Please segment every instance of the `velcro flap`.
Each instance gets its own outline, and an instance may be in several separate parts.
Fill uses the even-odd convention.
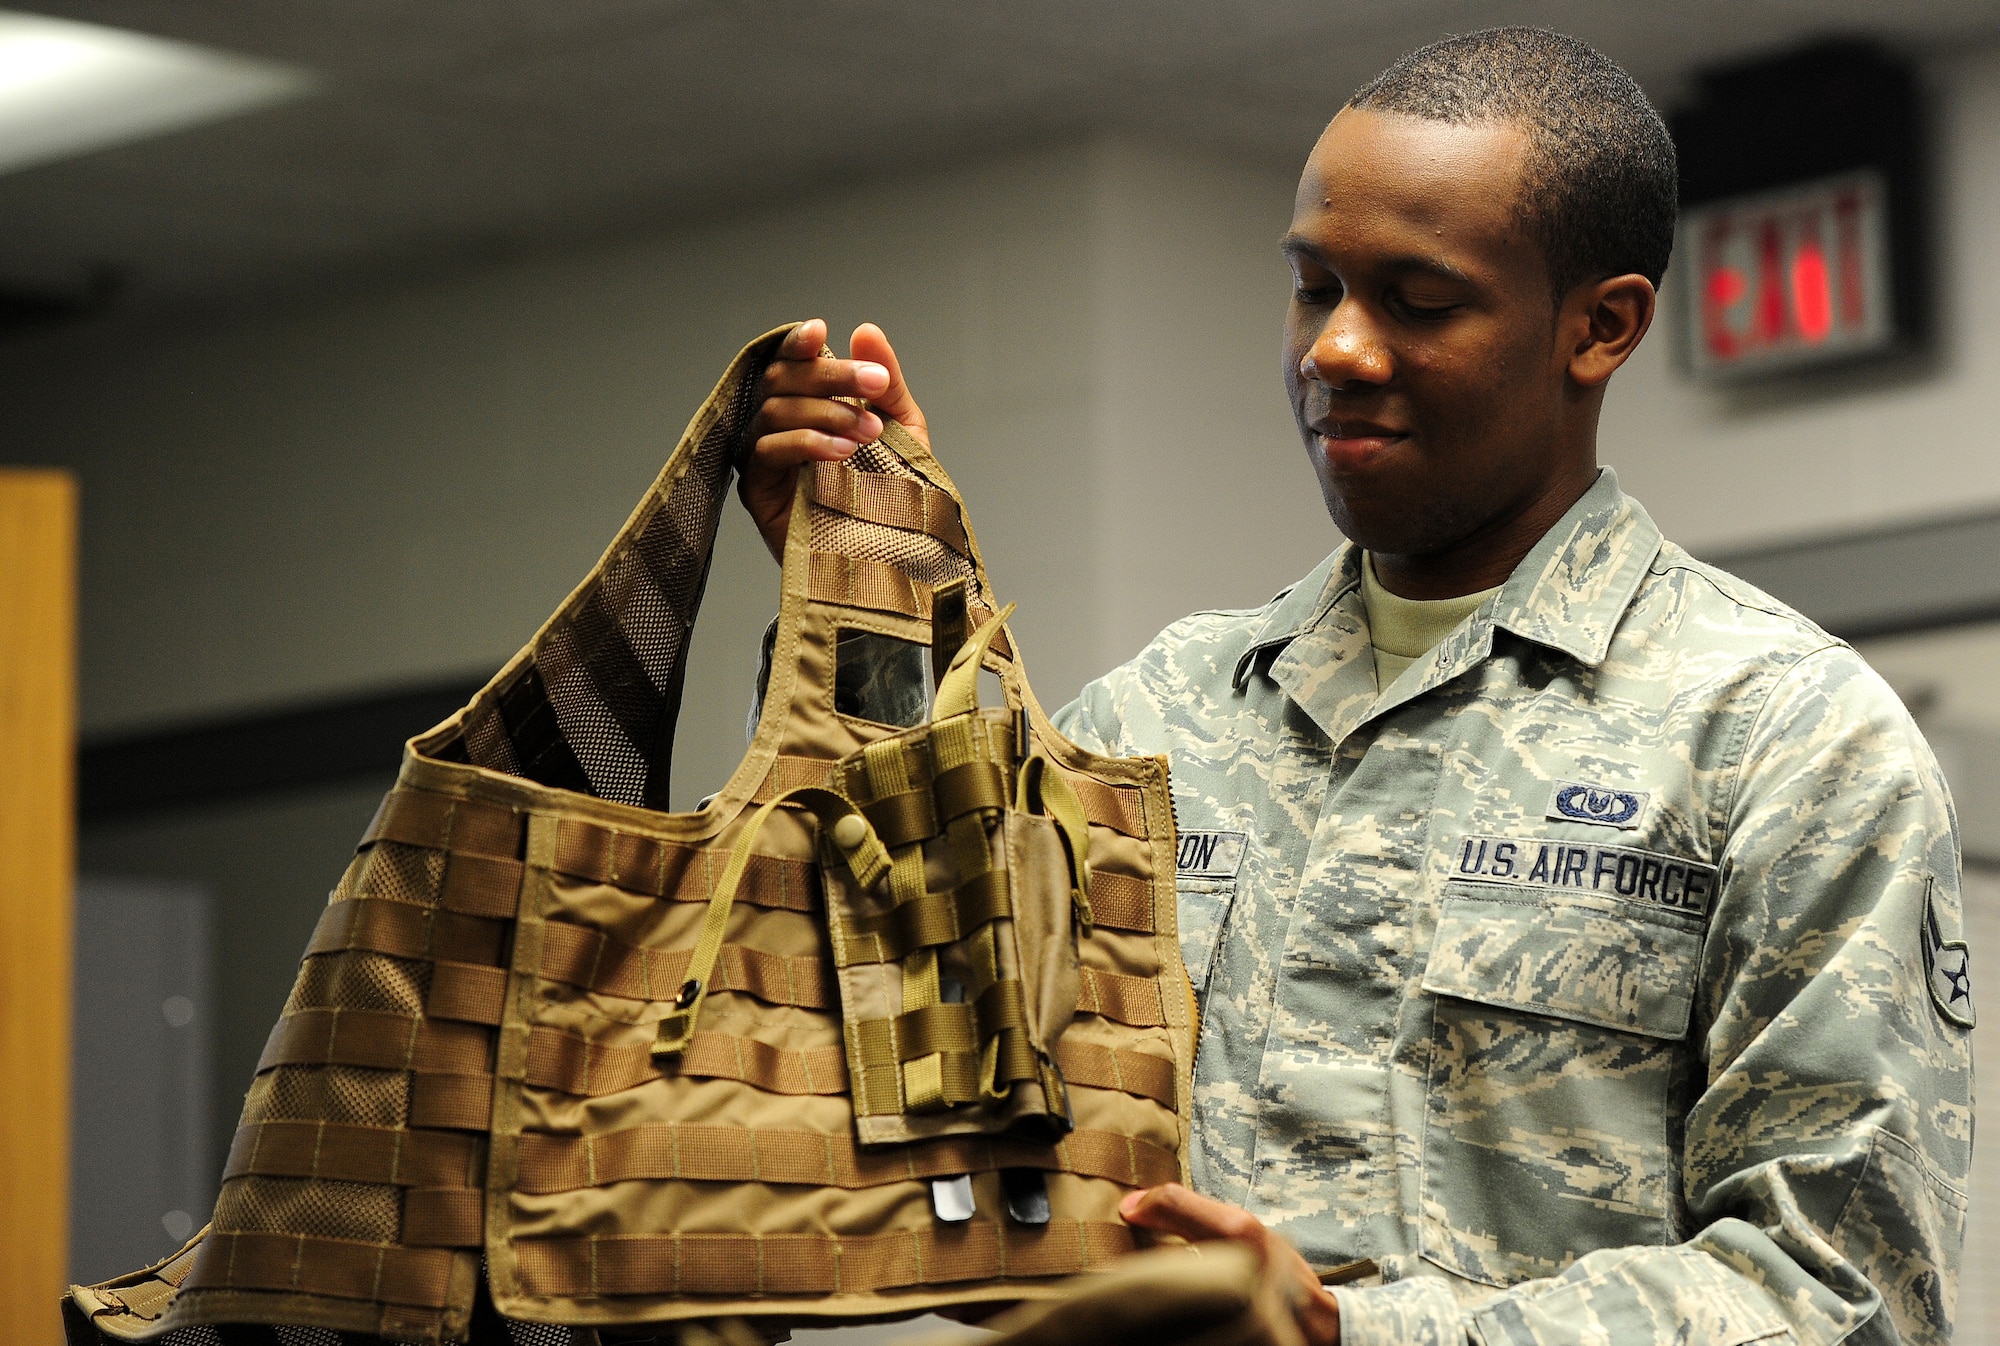
[[[1702,938],[1701,925],[1689,918],[1613,899],[1560,895],[1528,889],[1488,889],[1466,892],[1448,888],[1422,988],[1433,993],[1670,1040],[1686,1036]]]

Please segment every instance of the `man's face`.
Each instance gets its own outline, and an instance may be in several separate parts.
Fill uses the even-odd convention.
[[[1332,122],[1306,163],[1285,248],[1296,281],[1286,324],[1284,370],[1294,412],[1333,521],[1349,538],[1377,553],[1420,557],[1446,550],[1519,513],[1550,486],[1576,448],[1563,435],[1567,358],[1557,353],[1548,275],[1540,248],[1516,223],[1527,138],[1517,127],[1496,121],[1465,126],[1349,108]]]

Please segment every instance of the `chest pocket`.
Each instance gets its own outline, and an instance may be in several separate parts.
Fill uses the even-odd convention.
[[[1678,1173],[1672,1100],[1689,1057],[1685,1048],[1703,933],[1700,917],[1606,897],[1491,884],[1448,884],[1422,987],[1436,997],[1423,1152],[1422,1253],[1450,1271],[1495,1286],[1553,1273],[1592,1248],[1676,1242]]]
[[[1208,984],[1222,928],[1235,895],[1236,881],[1178,878],[1177,885],[1179,931],[1183,962],[1200,1005],[1205,1006]]]
[[[1222,931],[1234,899],[1247,847],[1247,834],[1236,831],[1184,831],[1179,834],[1176,875],[1178,922],[1183,962],[1200,1005],[1205,1007],[1207,990]]]

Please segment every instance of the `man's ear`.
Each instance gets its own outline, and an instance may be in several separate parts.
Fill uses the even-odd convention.
[[[1576,287],[1567,299],[1561,331],[1573,337],[1568,366],[1569,379],[1584,388],[1600,388],[1629,357],[1649,329],[1656,310],[1657,297],[1654,287],[1643,275],[1627,274]]]

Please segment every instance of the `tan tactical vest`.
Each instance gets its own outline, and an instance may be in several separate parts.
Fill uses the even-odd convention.
[[[459,715],[409,743],[400,774],[326,907],[248,1094],[210,1228],[172,1260],[65,1300],[72,1341],[230,1342],[210,1324],[297,1325],[243,1340],[339,1346],[365,1340],[559,1342],[528,1324],[627,1327],[722,1315],[853,1318],[1036,1295],[1135,1246],[1116,1206],[1128,1189],[1185,1178],[1193,1009],[1175,931],[1174,834],[1164,759],[1112,760],[1083,752],[1055,733],[1030,691],[954,487],[929,451],[896,426],[845,463],[809,467],[793,507],[767,692],[750,750],[728,783],[694,813],[666,812],[666,782],[687,647],[731,473],[781,328],[741,352],[598,565],[532,640]],[[980,667],[997,673],[1006,704],[977,705]]]

